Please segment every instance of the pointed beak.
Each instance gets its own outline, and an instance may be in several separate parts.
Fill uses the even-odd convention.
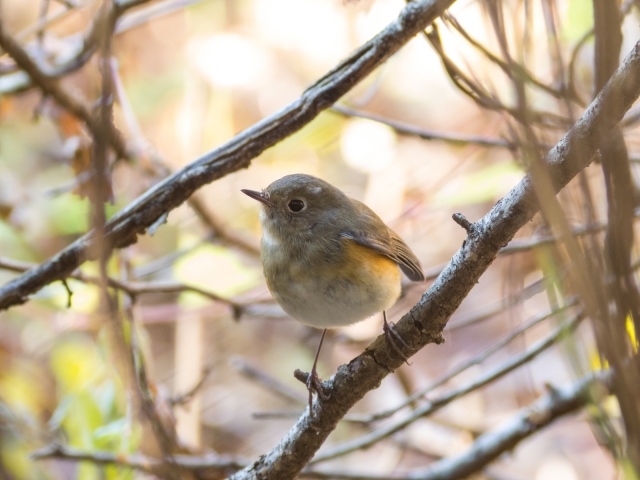
[[[268,195],[264,192],[260,192],[246,189],[241,189],[241,192],[254,199],[268,206],[273,206],[273,203],[268,199]]]

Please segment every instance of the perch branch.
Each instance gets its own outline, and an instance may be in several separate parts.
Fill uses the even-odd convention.
[[[520,228],[532,219],[539,209],[531,176],[527,175],[483,218],[474,223],[474,235],[467,238],[464,244],[419,302],[396,324],[396,331],[409,346],[408,353],[412,355],[429,343],[439,343],[443,341],[441,333],[448,320],[498,254],[499,250],[509,242]],[[387,375],[402,365],[403,359],[387,346],[384,337],[380,336],[367,350],[347,364],[341,366],[333,377],[324,383],[324,390],[331,398],[313,403],[314,415],[305,412],[279,444],[249,467],[231,477],[233,480],[294,478],[313,456],[346,413],[368,392],[376,388]],[[577,122],[561,140],[546,156],[546,164],[556,192],[565,186],[577,173],[590,164],[599,146],[621,119],[640,94],[640,41],[627,57],[622,65]]]

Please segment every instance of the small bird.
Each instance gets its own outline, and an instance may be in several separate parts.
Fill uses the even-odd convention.
[[[240,190],[261,203],[260,219],[263,232],[261,242],[261,259],[268,289],[284,311],[303,324],[324,329],[311,372],[307,378],[310,412],[312,416],[312,391],[316,392],[321,398],[325,398],[316,369],[319,354],[327,328],[351,325],[383,311],[385,337],[392,347],[407,359],[395,342],[405,343],[387,322],[385,311],[397,301],[401,292],[401,270],[411,281],[425,281],[419,260],[401,238],[392,230],[366,205],[348,196],[325,181],[310,175],[295,174],[286,176],[274,182],[262,191]]]

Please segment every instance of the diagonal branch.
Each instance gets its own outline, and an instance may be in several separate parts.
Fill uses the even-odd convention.
[[[329,107],[428,25],[452,4],[454,0],[421,0],[408,4],[397,19],[371,40],[357,50],[303,93],[300,98],[277,113],[259,122],[235,137],[225,144],[204,155],[159,183],[117,214],[107,223],[104,242],[116,248],[121,248],[134,243],[139,235],[169,212],[181,204],[199,188],[234,171],[248,167],[253,158],[309,123],[322,111]],[[79,239],[37,268],[22,275],[0,288],[0,310],[25,302],[27,297],[49,283],[66,277],[83,262],[90,259],[91,246],[96,240],[94,234],[90,233]]]
[[[601,387],[611,383],[611,370],[588,375],[571,385],[558,389],[552,389],[548,395],[535,402],[532,406],[526,408],[523,412],[494,429],[479,437],[469,450],[458,455],[444,459],[422,472],[414,472],[411,477],[422,480],[453,480],[466,478],[470,474],[479,470],[503,453],[513,449],[519,442],[550,424],[559,417],[576,411],[588,403],[597,387]]]
[[[510,241],[519,229],[532,219],[539,209],[531,177],[527,175],[483,218],[471,226],[469,236],[441,274],[422,298],[398,323],[395,328],[407,344],[406,355],[411,356],[429,343],[443,343],[442,332],[448,320],[498,254],[499,250]],[[346,365],[342,365],[332,379],[324,383],[324,391],[330,396],[329,400],[314,403],[314,417],[306,412],[273,450],[260,458],[251,466],[233,476],[233,480],[294,478],[321,446],[340,420],[367,392],[376,388],[385,377],[402,365],[404,359],[396,352],[387,347],[384,336],[380,336],[367,350]],[[605,87],[579,120],[546,157],[546,164],[556,192],[562,188],[582,169],[590,163],[598,147],[622,118],[640,94],[640,41]]]

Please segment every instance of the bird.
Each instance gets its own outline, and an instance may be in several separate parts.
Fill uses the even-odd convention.
[[[278,179],[261,191],[242,189],[241,192],[261,203],[259,216],[262,229],[260,256],[267,285],[273,297],[286,313],[303,324],[323,329],[311,372],[307,377],[310,413],[313,417],[312,402],[313,391],[326,400],[316,368],[326,329],[351,325],[383,311],[385,339],[407,361],[397,343],[405,344],[386,319],[386,310],[396,302],[401,293],[401,271],[412,281],[419,282],[426,280],[419,260],[399,235],[386,225],[375,212],[363,203],[350,197],[326,181],[308,174],[292,174]]]

